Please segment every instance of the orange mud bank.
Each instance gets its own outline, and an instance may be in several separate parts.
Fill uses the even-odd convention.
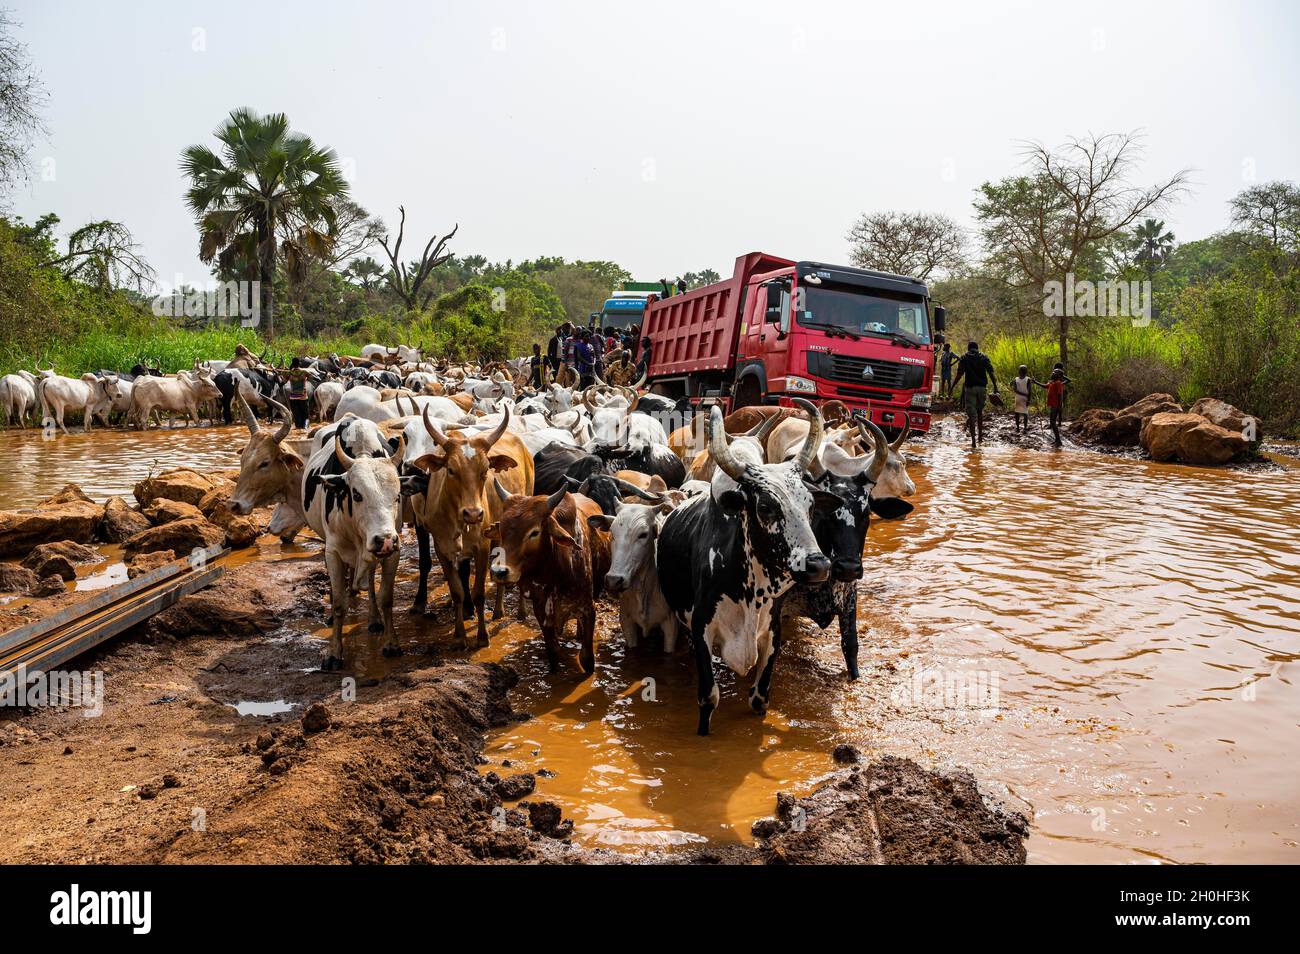
[[[533,791],[538,777],[483,762],[488,735],[526,723],[529,714],[512,711],[507,693],[520,677],[511,665],[451,658],[437,648],[449,642],[450,622],[403,620],[402,641],[407,655],[391,660],[361,652],[354,673],[318,673],[327,584],[318,555],[278,557],[234,565],[212,588],[196,593],[77,664],[82,671],[103,671],[103,714],[88,719],[79,708],[6,710],[0,725],[0,854],[2,862],[115,863],[500,863],[1024,862],[1027,825],[1022,815],[986,807],[969,775],[930,773],[900,758],[828,771],[815,791],[804,799],[782,794],[755,827],[755,843],[698,844],[679,851],[619,852],[578,844],[562,806]],[[363,606],[347,636],[360,648],[366,641]],[[409,605],[410,580],[403,581],[397,606]],[[858,756],[847,746],[836,754],[846,764]],[[494,633],[520,625],[494,622]]]

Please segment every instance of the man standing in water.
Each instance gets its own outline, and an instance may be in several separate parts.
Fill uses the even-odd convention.
[[[998,395],[998,386],[991,360],[979,350],[977,342],[971,341],[966,354],[959,358],[957,372],[953,382],[953,388],[965,378],[962,394],[962,402],[967,415],[967,423],[973,450],[983,441],[983,412],[987,398],[988,381],[992,379],[993,393]]]

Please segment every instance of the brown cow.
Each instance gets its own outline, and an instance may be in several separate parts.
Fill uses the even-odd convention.
[[[426,407],[422,415],[424,428],[437,447],[437,452],[425,454],[412,461],[414,466],[431,474],[428,490],[416,499],[419,512],[415,515],[420,526],[429,532],[455,607],[455,647],[466,646],[465,611],[472,609],[477,618],[477,643],[486,646],[489,640],[484,612],[484,589],[489,560],[489,544],[481,529],[485,521],[498,522],[503,507],[497,495],[486,488],[489,476],[496,475],[511,493],[531,494],[533,486],[533,460],[524,443],[507,430],[510,414],[508,408],[495,431],[468,436],[460,430],[446,434],[432,422]],[[420,595],[426,591],[428,568],[422,556],[416,602],[419,609]],[[498,586],[493,613],[494,620],[503,613],[503,589]],[[475,562],[475,577],[471,601],[468,594],[468,560]]]
[[[596,603],[610,566],[610,545],[607,531],[589,526],[589,520],[602,516],[599,506],[588,498],[562,489],[551,495],[527,496],[512,494],[498,481],[494,481],[495,494],[504,509],[499,522],[488,527],[485,534],[495,542],[492,576],[501,583],[517,583],[528,597],[544,639],[548,662],[553,672],[559,667],[559,641],[569,620],[576,619],[580,644],[579,666],[586,675],[594,672]]]

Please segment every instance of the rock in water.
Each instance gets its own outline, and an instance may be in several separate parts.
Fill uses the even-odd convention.
[[[188,468],[176,468],[138,482],[133,489],[134,496],[142,507],[146,507],[158,498],[180,501],[197,507],[207,493],[218,485],[206,476]]]
[[[99,539],[107,543],[120,544],[135,534],[147,529],[151,526],[149,519],[142,514],[130,508],[122,498],[114,496],[104,504],[102,520],[98,532]]]
[[[143,508],[144,515],[156,525],[187,519],[203,519],[204,515],[198,507],[184,502],[159,497]]]
[[[26,593],[36,586],[39,579],[33,571],[24,567],[9,563],[0,563],[0,593]]]
[[[1157,413],[1149,419],[1142,429],[1140,439],[1142,447],[1147,450],[1154,461],[1176,461],[1196,465],[1222,465],[1248,452],[1249,444],[1240,432],[1231,431],[1212,423],[1201,415],[1192,413]]]
[[[225,538],[225,531],[201,518],[192,518],[175,521],[151,528],[134,535],[126,541],[124,547],[128,557],[136,553],[167,549],[186,556],[195,548],[205,549],[223,543]]]
[[[176,556],[173,550],[160,550],[132,555],[134,557],[127,561],[127,567],[128,579],[134,579],[139,576],[150,572],[175,560]]]

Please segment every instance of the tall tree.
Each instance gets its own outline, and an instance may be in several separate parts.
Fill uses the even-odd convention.
[[[25,180],[28,173],[28,155],[35,139],[48,132],[39,113],[46,100],[46,95],[38,75],[34,70],[26,46],[13,35],[18,25],[7,10],[0,9],[0,192],[6,193],[17,184]]]
[[[927,280],[932,274],[951,275],[961,267],[965,260],[966,233],[951,218],[939,214],[886,211],[861,215],[846,237],[850,244],[850,261],[856,266]]]
[[[1173,233],[1165,230],[1165,222],[1148,217],[1133,231],[1132,244],[1134,248],[1134,262],[1142,267],[1146,273],[1149,281],[1153,281],[1155,273],[1165,262],[1175,246],[1175,237]]]
[[[338,205],[350,191],[333,149],[319,147],[307,136],[291,131],[283,112],[261,116],[249,108],[235,109],[214,133],[221,144],[219,153],[203,145],[192,145],[182,152],[181,168],[192,182],[185,199],[197,219],[200,232],[200,259],[206,263],[216,262],[227,274],[252,268],[260,282],[262,324],[267,337],[275,337],[274,284],[278,258],[283,255],[287,276],[302,276],[310,259],[326,259],[335,241]]]
[[[1247,188],[1232,199],[1230,205],[1233,222],[1247,232],[1265,240],[1276,253],[1294,253],[1300,250],[1300,186],[1284,181],[1275,181]]]
[[[982,185],[975,206],[990,267],[1001,280],[1016,288],[1047,293],[1048,282],[1066,282],[1067,276],[1085,272],[1096,265],[1102,243],[1129,228],[1138,219],[1164,207],[1187,190],[1188,169],[1147,187],[1131,184],[1140,158],[1140,143],[1136,134],[1109,134],[1071,140],[1056,149],[1032,142],[1026,153],[1027,173]],[[1056,317],[1060,360],[1068,366],[1071,319],[1066,308]]]

